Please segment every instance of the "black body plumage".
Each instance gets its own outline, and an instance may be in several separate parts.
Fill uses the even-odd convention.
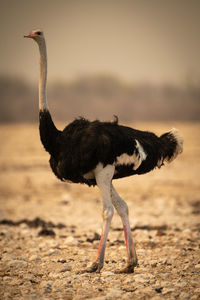
[[[162,161],[166,158],[170,159],[173,156],[177,146],[177,140],[170,132],[158,137],[153,133],[145,131],[140,131],[124,126],[118,124],[117,118],[112,122],[101,122],[97,120],[91,122],[83,118],[76,119],[71,123],[62,131],[57,130],[48,111],[40,111],[40,137],[45,149],[51,155],[50,160],[50,165],[55,175],[61,180],[68,180],[75,183],[84,183],[88,185],[96,185],[95,178],[87,178],[84,175],[94,170],[100,162],[104,167],[108,164],[115,164],[115,174],[113,179],[120,178],[136,174],[143,174],[149,172],[158,166],[158,162]],[[141,145],[146,155],[146,157],[139,166],[138,168],[134,169],[134,163],[117,163],[117,158],[124,154],[130,156],[134,154],[139,156],[137,142]]]

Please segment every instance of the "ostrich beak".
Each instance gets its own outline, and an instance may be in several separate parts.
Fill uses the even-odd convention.
[[[35,34],[27,34],[29,35],[24,35],[24,38],[34,38],[38,36]]]
[[[26,35],[24,35],[24,38],[30,38],[30,34]]]

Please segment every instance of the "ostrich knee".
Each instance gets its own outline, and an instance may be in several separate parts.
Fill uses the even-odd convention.
[[[111,221],[113,217],[114,213],[114,209],[113,206],[109,206],[105,208],[103,208],[103,212],[102,215],[104,223],[106,221],[107,221],[111,223]]]

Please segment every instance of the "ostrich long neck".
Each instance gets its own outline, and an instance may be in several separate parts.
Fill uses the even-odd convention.
[[[47,74],[47,54],[45,40],[40,44],[39,43],[40,61],[40,70],[39,89],[39,110],[42,111],[48,110],[47,98],[46,93]]]
[[[50,115],[47,103],[46,94],[47,71],[47,57],[46,46],[45,41],[41,41],[43,42],[39,44],[40,58],[40,69],[39,90],[39,124],[40,136],[42,143],[44,147],[51,155],[55,156],[59,148],[58,144],[57,143],[57,138],[60,133],[60,132],[55,126]]]

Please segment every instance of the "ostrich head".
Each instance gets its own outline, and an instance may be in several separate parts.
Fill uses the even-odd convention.
[[[27,38],[32,38],[34,40],[39,44],[43,41],[44,41],[44,35],[42,31],[38,29],[39,30],[32,30],[30,34],[26,35],[23,36]]]

